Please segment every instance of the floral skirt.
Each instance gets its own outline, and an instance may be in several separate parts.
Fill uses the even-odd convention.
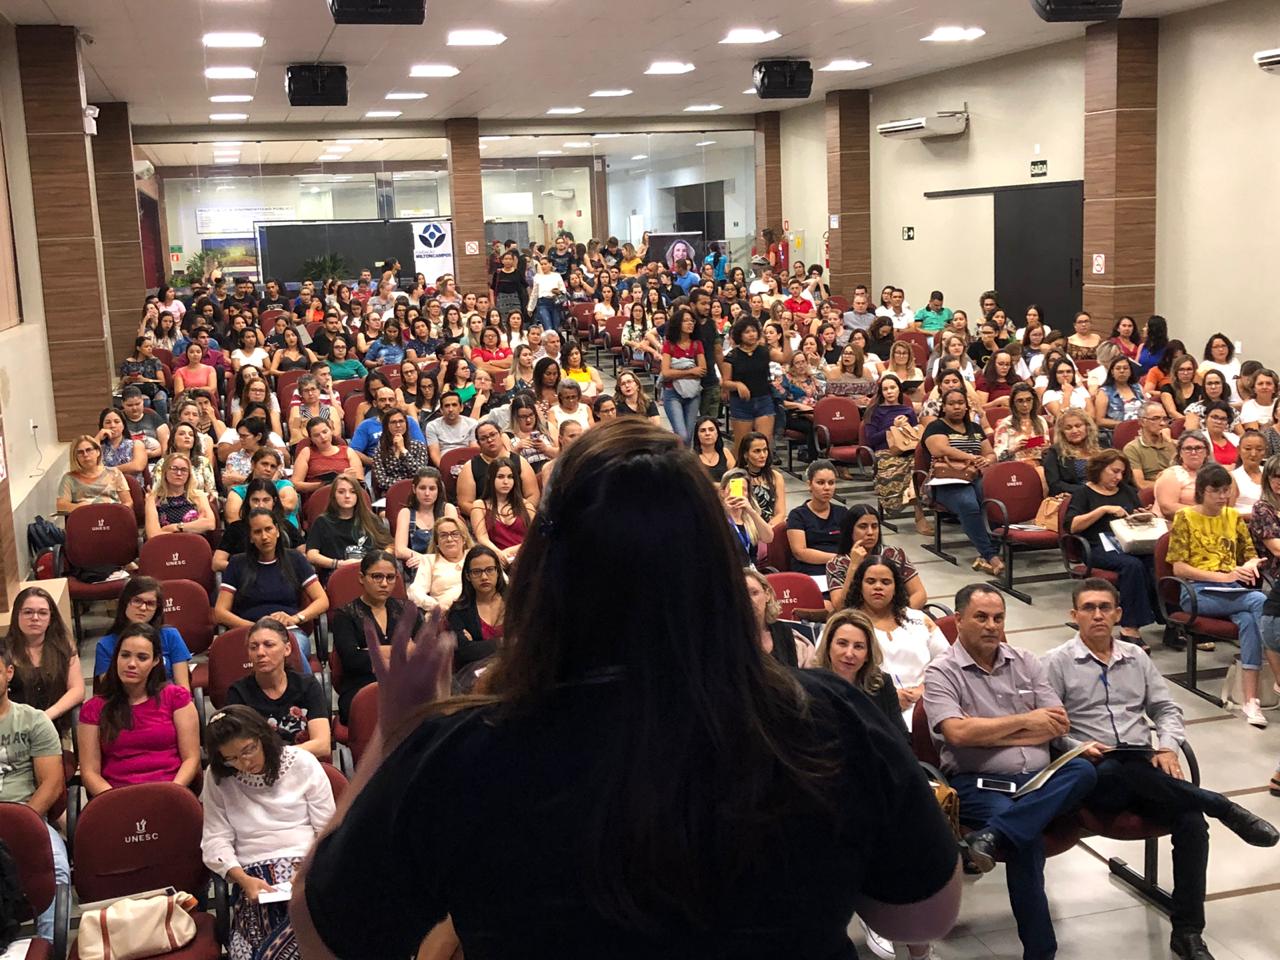
[[[229,954],[231,960],[301,960],[301,953],[296,941],[289,918],[287,901],[265,904],[249,903],[238,886],[233,886],[231,932]],[[259,862],[241,867],[247,874],[270,884],[291,882],[303,859],[284,859]]]
[[[876,452],[874,488],[882,512],[886,515],[896,513],[914,499],[914,495],[909,496],[908,492],[911,486],[914,458],[914,454],[899,454],[886,450]]]

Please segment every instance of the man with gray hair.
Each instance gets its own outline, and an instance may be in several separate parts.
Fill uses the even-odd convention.
[[[1122,451],[1132,471],[1135,484],[1140,489],[1152,488],[1159,474],[1170,466],[1174,460],[1175,446],[1166,433],[1169,423],[1166,410],[1159,401],[1151,400],[1144,404],[1140,422],[1140,434],[1126,445]]]

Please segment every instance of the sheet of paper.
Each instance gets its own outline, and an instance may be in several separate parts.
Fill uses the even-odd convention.
[[[811,579],[813,579],[818,588],[822,593],[826,594],[830,589],[828,582],[828,578],[824,575],[811,575]]]
[[[259,894],[259,903],[265,903],[284,902],[290,900],[292,893],[291,883],[287,881],[275,884],[275,888],[274,892],[264,892]]]

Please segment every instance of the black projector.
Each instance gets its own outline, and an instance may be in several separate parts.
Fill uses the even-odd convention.
[[[799,60],[777,59],[759,61],[753,68],[753,82],[756,93],[762,99],[784,99],[793,98],[804,99],[810,95],[813,82],[813,70],[809,61]]]
[[[335,24],[392,25],[423,25],[425,18],[425,0],[328,0]]]
[[[290,105],[296,107],[325,106],[346,106],[348,102],[347,69],[344,65],[324,64],[294,64],[286,67],[286,90]]]
[[[1120,18],[1123,0],[1031,0],[1032,7],[1041,19],[1048,22],[1084,22],[1114,20]]]

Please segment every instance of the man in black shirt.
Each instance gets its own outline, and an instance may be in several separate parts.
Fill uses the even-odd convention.
[[[702,393],[700,399],[700,414],[706,416],[718,416],[721,399],[718,388],[719,380],[717,364],[722,358],[721,351],[721,337],[711,317],[711,294],[700,288],[694,288],[688,298],[688,302],[694,313],[697,323],[694,332],[694,338],[702,343],[705,357],[707,372],[702,379]]]
[[[276,278],[267,279],[265,292],[262,299],[257,305],[259,310],[264,312],[270,310],[288,310],[288,300],[283,294],[280,284]]]
[[[1000,349],[1001,345],[997,342],[995,325],[988,321],[983,320],[978,327],[979,339],[969,346],[967,352],[979,372],[983,370],[993,355]]]
[[[228,306],[233,305],[237,306],[246,317],[256,317],[258,313],[257,299],[254,295],[254,284],[246,277],[238,277],[236,280],[235,295],[229,298],[226,302]]]
[[[554,270],[561,275],[562,279],[567,283],[571,266],[581,265],[574,248],[566,236],[562,235],[556,238],[553,250],[547,255],[552,264]]]
[[[305,280],[302,284],[297,298],[293,301],[292,310],[296,317],[300,318],[305,317],[310,306],[312,297],[314,296],[314,283],[310,280]]]
[[[340,317],[334,314],[327,314],[324,320],[322,329],[318,330],[312,340],[311,349],[320,357],[326,357],[330,354],[333,342],[337,338],[347,335]]]

